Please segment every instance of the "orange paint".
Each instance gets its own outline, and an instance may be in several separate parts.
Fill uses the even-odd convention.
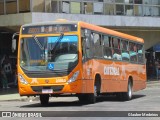
[[[21,66],[20,59],[21,48],[20,47],[22,38],[32,37],[32,35],[31,34],[25,35],[21,34],[22,32],[20,32],[19,40],[18,53],[18,62],[17,60],[18,66],[17,64],[18,70],[18,80],[19,92],[21,96],[28,95],[26,96],[43,94],[41,88],[46,87],[53,87],[53,93],[49,93],[49,94],[53,94],[74,93],[93,93],[94,91],[94,84],[96,75],[100,75],[101,80],[100,91],[102,93],[127,92],[127,85],[129,78],[132,78],[133,82],[133,91],[137,91],[145,88],[146,86],[146,68],[145,63],[141,64],[139,64],[127,62],[117,60],[109,59],[101,58],[103,59],[98,59],[92,58],[84,62],[82,62],[82,51],[81,32],[81,28],[89,29],[97,32],[109,35],[118,37],[130,41],[130,40],[137,43],[144,44],[144,40],[140,38],[129,35],[108,29],[104,28],[94,25],[83,22],[78,22],[62,21],[55,21],[56,25],[60,22],[60,24],[66,23],[64,24],[76,23],[78,27],[78,31],[76,32],[67,32],[63,34],[66,35],[77,35],[78,37],[78,62],[76,66],[68,75],[64,75],[53,77],[31,77],[27,75],[26,71],[23,70]],[[75,81],[71,83],[66,82],[73,76],[73,75],[76,71],[80,71]],[[51,36],[58,36],[61,34],[55,33],[57,34],[53,34],[49,33],[51,34],[36,34],[36,37]],[[20,82],[20,78],[19,74],[20,75],[28,82],[28,84],[24,84]],[[41,60],[36,60],[34,61],[30,61],[30,63],[39,63],[44,62]],[[34,87],[40,91],[33,90],[33,86]],[[54,23],[53,21],[52,24],[54,24]],[[41,25],[43,24],[38,24]],[[32,51],[35,52],[37,51]],[[21,30],[22,31],[22,27]]]

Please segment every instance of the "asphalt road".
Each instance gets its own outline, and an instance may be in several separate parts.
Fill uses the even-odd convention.
[[[113,96],[109,96],[101,97],[97,99],[97,103],[93,104],[82,104],[78,101],[77,97],[50,98],[50,102],[48,106],[43,107],[39,102],[39,100],[31,101],[30,100],[24,101],[0,101],[0,108],[1,114],[5,111],[12,111],[11,113],[15,118],[18,114],[20,115],[18,118],[22,116],[24,117],[28,116],[32,117],[37,115],[39,117],[48,117],[48,119],[51,117],[66,117],[62,119],[64,119],[70,117],[72,118],[69,119],[74,119],[73,117],[78,117],[79,120],[81,116],[86,118],[84,119],[98,119],[103,119],[105,120],[109,118],[109,120],[125,120],[123,119],[132,120],[136,120],[133,118],[137,117],[135,118],[139,120],[145,119],[146,120],[159,120],[160,118],[160,88],[156,87],[151,87],[138,92],[135,92],[132,100],[130,101],[119,101]]]

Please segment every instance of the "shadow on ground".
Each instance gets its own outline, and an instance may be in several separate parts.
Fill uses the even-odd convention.
[[[56,102],[58,101],[53,102],[55,101],[50,101],[48,105],[47,106],[43,106],[46,107],[72,107],[81,106],[90,105],[86,103],[82,103],[77,100],[75,101],[60,101]],[[107,102],[120,102],[118,103],[127,102],[131,102],[129,101],[121,101],[117,100],[117,97],[115,96],[100,96],[102,97],[98,97],[96,101],[96,103]],[[29,105],[26,105],[20,107],[22,108],[33,108],[38,107],[44,107],[42,106],[39,101],[37,101],[38,103],[36,103],[32,104],[31,101]],[[134,95],[131,101],[137,99],[144,97],[146,96],[144,95]]]

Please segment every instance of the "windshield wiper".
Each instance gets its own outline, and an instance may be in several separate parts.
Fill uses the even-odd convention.
[[[53,48],[51,48],[51,51],[53,51],[53,54],[54,52],[56,48],[56,47],[62,39],[64,35],[64,33],[61,33],[57,40],[56,41],[56,42]]]
[[[34,34],[33,37],[35,41],[41,50],[44,50],[44,46],[42,46],[42,45],[38,39]]]

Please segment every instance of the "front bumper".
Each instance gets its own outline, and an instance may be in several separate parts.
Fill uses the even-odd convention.
[[[35,86],[28,84],[27,85],[21,84],[19,86],[19,94],[22,96],[28,96],[44,94],[50,94],[52,95],[57,94],[72,93],[70,94],[75,93],[80,93],[82,92],[81,81],[82,80],[77,80],[79,81],[76,81],[72,83],[68,84],[69,83],[59,84],[49,84],[45,85],[47,84],[33,85]],[[43,93],[43,90],[50,90],[53,92],[49,92],[47,93],[48,92]]]

